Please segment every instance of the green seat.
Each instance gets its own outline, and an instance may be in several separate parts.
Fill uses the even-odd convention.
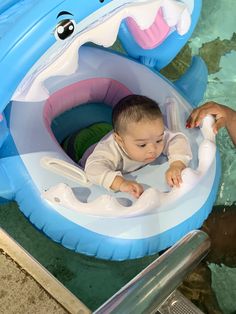
[[[108,133],[112,130],[112,125],[108,123],[104,122],[100,122],[91,125],[72,134],[65,138],[61,145],[63,149],[71,159],[78,163],[87,149],[94,144],[98,142]]]

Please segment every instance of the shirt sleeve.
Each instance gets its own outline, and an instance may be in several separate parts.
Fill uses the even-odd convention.
[[[173,163],[175,161],[182,161],[187,167],[192,157],[192,153],[191,149],[190,144],[186,136],[182,133],[178,132],[179,133],[174,133],[167,129],[166,128],[164,137],[165,136],[164,141],[165,139],[165,144],[163,152],[168,158],[169,164]]]
[[[116,176],[122,176],[121,172],[117,170],[120,160],[119,155],[114,146],[108,145],[105,143],[99,143],[93,152],[88,158],[85,165],[85,172],[87,177],[89,181],[95,184],[100,185],[104,187],[109,191],[111,186]]]

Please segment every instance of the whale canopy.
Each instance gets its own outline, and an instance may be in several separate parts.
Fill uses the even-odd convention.
[[[0,108],[1,113],[11,99],[39,101],[48,97],[48,93],[43,83],[50,77],[73,74],[79,65],[79,47],[89,42],[106,47],[112,46],[118,37],[127,53],[134,58],[157,69],[161,68],[170,62],[186,42],[194,28],[200,12],[201,1],[187,0],[180,1],[172,0],[91,0],[87,2],[67,0],[22,0],[7,0],[0,3],[0,72],[2,76]]]

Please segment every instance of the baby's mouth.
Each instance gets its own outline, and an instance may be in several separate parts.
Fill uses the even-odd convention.
[[[149,162],[151,161],[154,161],[156,158],[156,156],[152,156],[154,157],[148,157],[144,160]]]

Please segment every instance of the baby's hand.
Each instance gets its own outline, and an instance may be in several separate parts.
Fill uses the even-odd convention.
[[[136,198],[140,198],[139,197],[143,192],[143,186],[136,182],[137,181],[132,181],[126,180],[124,179],[119,188],[120,191],[122,192],[126,192],[130,194]]]
[[[181,174],[182,170],[186,168],[185,164],[183,162],[179,161],[175,161],[171,163],[169,168],[166,172],[166,178],[167,182],[171,187],[175,186],[180,187],[181,182],[182,184],[182,179]]]

